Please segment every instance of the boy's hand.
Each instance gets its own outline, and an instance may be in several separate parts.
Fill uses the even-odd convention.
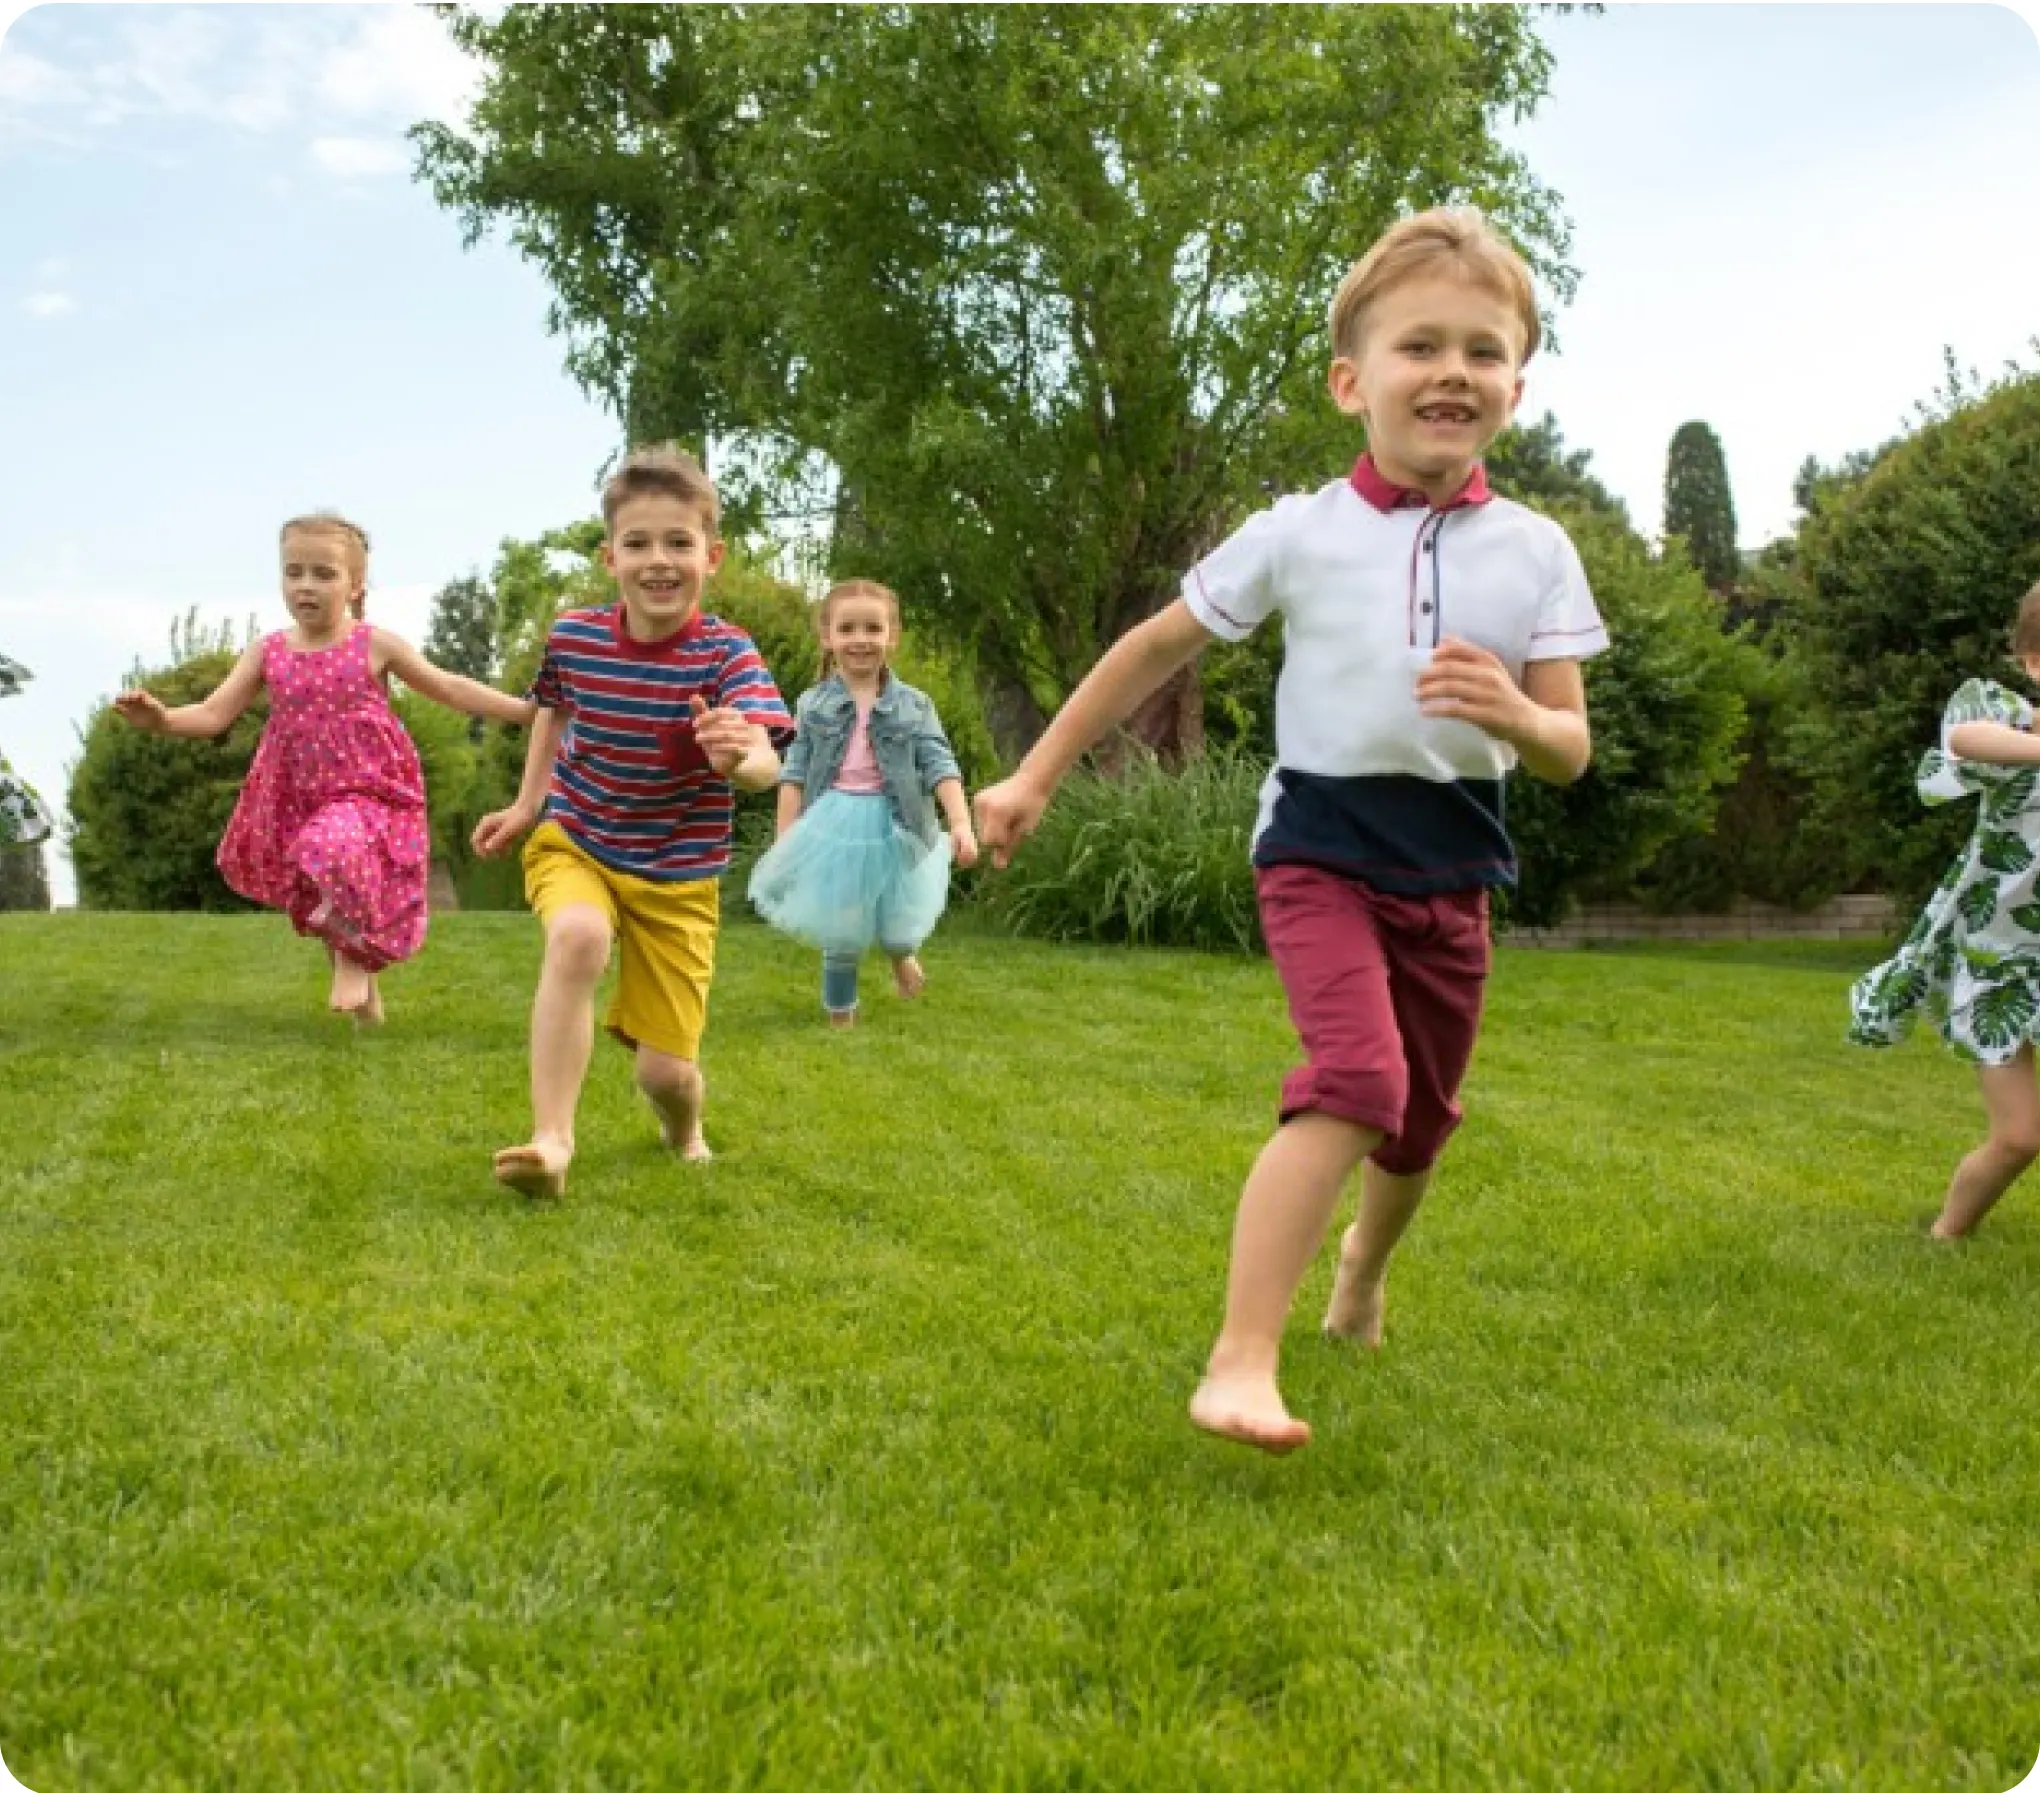
[[[996,868],[1005,869],[1018,846],[1035,831],[1051,794],[1018,774],[978,793],[974,802],[977,831]]]
[[[691,699],[695,740],[718,775],[727,778],[767,739],[766,731],[734,709],[709,707],[705,700],[697,696]]]
[[[971,824],[966,820],[951,827],[950,834],[954,861],[960,868],[969,869],[977,864],[979,856],[979,845]]]
[[[1486,649],[1453,637],[1440,642],[1430,663],[1417,675],[1415,691],[1423,715],[1465,721],[1512,745],[1535,736],[1538,709],[1517,684],[1499,658]]]
[[[133,689],[121,693],[113,701],[113,707],[126,721],[145,732],[163,733],[167,724],[167,709],[160,699],[145,690]]]
[[[477,855],[484,858],[495,857],[508,850],[518,838],[530,830],[538,819],[535,813],[516,803],[507,808],[487,815],[479,821],[472,835],[472,846]]]

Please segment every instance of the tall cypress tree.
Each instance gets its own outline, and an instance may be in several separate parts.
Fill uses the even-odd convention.
[[[1692,561],[1716,595],[1725,596],[1738,585],[1741,568],[1732,498],[1721,443],[1712,428],[1702,420],[1683,423],[1670,440],[1665,480],[1663,533],[1684,537]]]

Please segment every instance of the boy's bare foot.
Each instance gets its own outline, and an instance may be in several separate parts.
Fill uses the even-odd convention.
[[[925,971],[915,956],[910,954],[893,961],[893,968],[897,993],[904,1000],[912,1000],[922,992],[926,981]]]
[[[858,1016],[858,1009],[853,1008],[845,1010],[826,1010],[828,1025],[833,1029],[848,1029],[855,1026]]]
[[[1189,1403],[1189,1418],[1200,1430],[1280,1456],[1306,1445],[1312,1436],[1309,1425],[1288,1413],[1272,1376],[1219,1376],[1208,1373]]]
[[[711,1162],[715,1156],[707,1143],[698,1120],[684,1137],[679,1136],[673,1126],[662,1115],[660,1120],[662,1144],[686,1162]]]
[[[1357,1227],[1349,1227],[1342,1239],[1332,1295],[1323,1321],[1323,1332],[1330,1338],[1360,1343],[1372,1349],[1381,1348],[1385,1307],[1385,1278],[1364,1281],[1357,1268]]]
[[[507,1148],[494,1154],[493,1173],[496,1180],[528,1197],[554,1199],[563,1196],[567,1172],[574,1154],[571,1145],[557,1140],[537,1139],[528,1144]]]

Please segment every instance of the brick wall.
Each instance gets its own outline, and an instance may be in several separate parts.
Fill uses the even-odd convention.
[[[1633,904],[1596,903],[1578,906],[1559,927],[1544,929],[1515,927],[1502,937],[1510,946],[1569,947],[1592,941],[1669,939],[1694,941],[1783,938],[1880,941],[1896,933],[1897,919],[1891,899],[1881,895],[1839,896],[1811,911],[1796,911],[1742,899],[1722,914],[1660,915]]]

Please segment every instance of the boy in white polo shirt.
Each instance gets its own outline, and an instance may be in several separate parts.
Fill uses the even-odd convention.
[[[1279,611],[1286,633],[1276,704],[1277,761],[1264,787],[1253,851],[1260,917],[1307,1059],[1283,1084],[1280,1127],[1258,1157],[1238,1205],[1223,1327],[1189,1412],[1200,1428],[1280,1454],[1308,1442],[1309,1426],[1288,1413],[1275,1380],[1286,1314],[1354,1167],[1366,1159],[1359,1220],[1345,1231],[1326,1331],[1379,1345],[1387,1260],[1423,1198],[1436,1158],[1461,1115],[1455,1098],[1474,1045],[1489,960],[1488,890],[1516,877],[1501,788],[1515,763],[1554,783],[1579,778],[1592,752],[1579,662],[1608,644],[1575,550],[1559,525],[1489,492],[1479,456],[1513,416],[1540,330],[1528,268],[1476,211],[1438,210],[1400,221],[1348,272],[1331,307],[1331,395],[1341,411],[1364,422],[1369,449],[1348,477],[1257,514],[1188,574],[1180,599],[1118,641],[1084,680],[1013,776],[977,798],[979,836],[1001,867],[1036,825],[1057,784],[1076,760],[1215,638],[1238,640]]]

